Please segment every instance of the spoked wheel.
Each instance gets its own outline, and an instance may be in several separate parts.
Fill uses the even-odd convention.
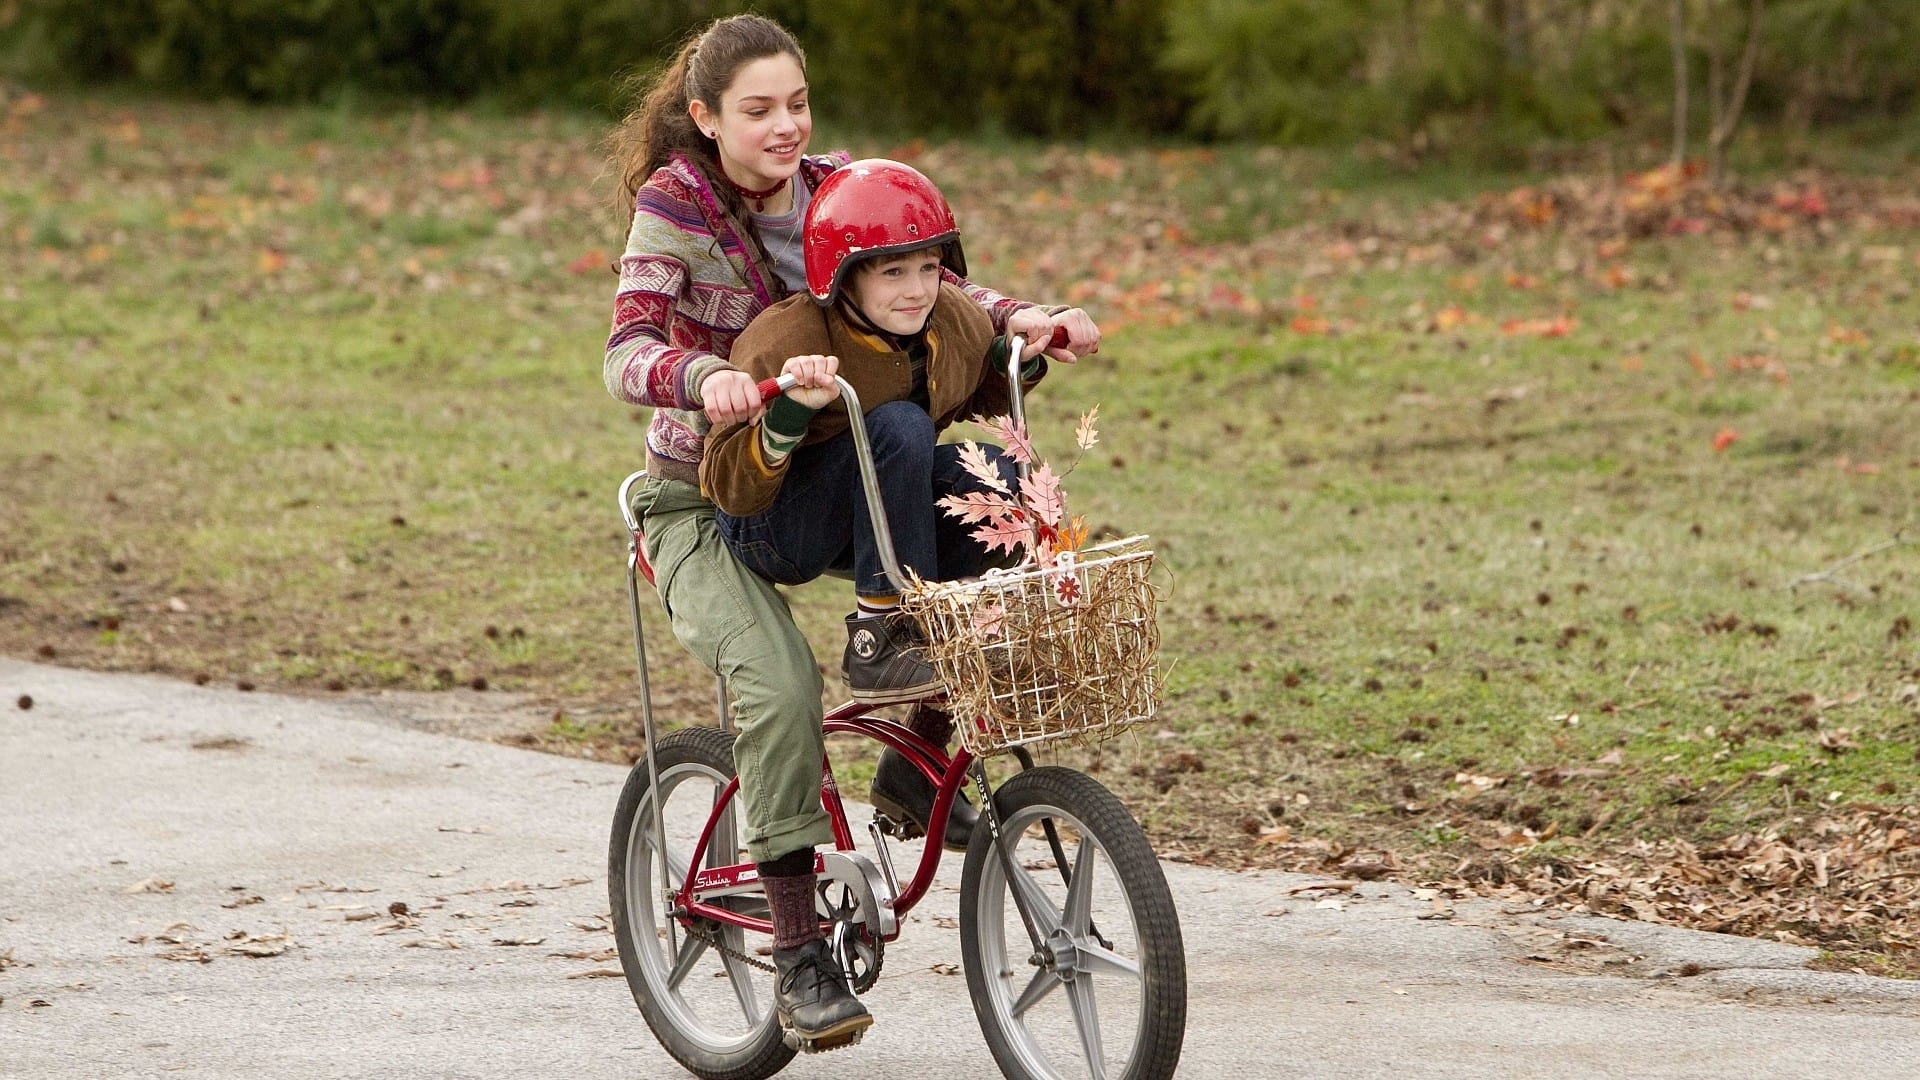
[[[771,977],[738,957],[752,954],[744,931],[707,922],[690,925],[670,914],[672,894],[685,879],[696,842],[717,800],[733,776],[733,733],[715,728],[686,728],[658,740],[657,769],[664,808],[666,863],[664,881],[656,842],[648,768],[644,759],[630,772],[615,815],[609,852],[609,885],[613,925],[622,966],[636,1003],[660,1044],[687,1069],[705,1080],[760,1080],[781,1070],[796,1053],[785,1044],[773,1006]],[[737,824],[730,809],[718,824],[707,857],[708,865],[726,865],[738,859]],[[757,892],[737,898],[744,909],[765,917],[765,896]]]
[[[1118,799],[1092,778],[1073,770],[1046,766],[1011,777],[993,796],[1005,832],[1019,838],[1011,876],[987,835],[984,815],[965,859],[961,892],[960,931],[969,989],[987,1043],[1003,1074],[1014,1080],[1164,1080],[1174,1075],[1184,1036],[1187,992],[1180,926],[1161,867],[1139,826]],[[1017,890],[1033,920],[1036,945],[1012,896]],[[1063,859],[1058,859],[1044,827],[1051,821]]]

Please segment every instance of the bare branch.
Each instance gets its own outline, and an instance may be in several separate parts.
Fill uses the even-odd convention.
[[[1674,71],[1673,139],[1672,144],[1671,165],[1677,171],[1684,165],[1685,159],[1688,125],[1688,84],[1684,0],[1670,0],[1670,40]]]
[[[1717,86],[1713,92],[1715,119],[1710,135],[1710,182],[1717,187],[1721,181],[1724,171],[1725,150],[1740,120],[1756,63],[1764,14],[1764,0],[1752,0],[1749,17],[1747,42],[1733,90],[1728,100],[1723,103],[1719,99]],[[1717,72],[1718,53],[1716,49],[1715,56]]]
[[[1868,594],[1870,590],[1838,575],[1839,571],[1883,551],[1915,542],[1905,536],[1908,525],[1904,523],[1891,537],[1838,561],[1821,571],[1801,575],[1786,583],[1785,588],[1793,589],[1803,584],[1827,583],[1838,585]]]

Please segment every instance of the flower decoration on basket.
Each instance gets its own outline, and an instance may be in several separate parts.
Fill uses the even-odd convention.
[[[961,448],[962,467],[989,490],[945,496],[938,505],[963,523],[977,525],[971,534],[991,552],[1002,551],[1013,557],[1025,547],[1038,568],[1045,572],[1056,601],[1065,606],[1075,605],[1083,596],[1082,584],[1074,572],[1089,531],[1082,515],[1067,516],[1061,482],[1080,463],[1078,456],[1065,473],[1056,474],[1049,464],[1038,461],[1025,424],[1001,415],[979,423],[1004,446],[1006,455],[1029,471],[1017,494],[1013,491],[979,445],[968,439]],[[1074,436],[1082,455],[1098,442],[1097,405],[1082,416]]]

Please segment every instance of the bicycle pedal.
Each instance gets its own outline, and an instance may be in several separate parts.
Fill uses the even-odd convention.
[[[864,1024],[854,1030],[811,1039],[802,1037],[790,1028],[783,1029],[783,1039],[788,1047],[804,1054],[814,1054],[852,1047],[861,1041],[869,1024]]]
[[[890,815],[876,810],[874,818],[884,833],[894,839],[904,841],[919,839],[925,836],[925,830],[910,818],[903,816],[897,820]]]

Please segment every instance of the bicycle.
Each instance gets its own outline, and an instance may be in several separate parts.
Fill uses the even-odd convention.
[[[928,892],[940,863],[947,818],[963,784],[971,781],[982,812],[963,858],[959,926],[963,967],[982,1033],[1003,1074],[1017,1080],[1161,1080],[1174,1075],[1185,1031],[1186,974],[1179,919],[1159,863],[1139,825],[1118,798],[1087,774],[1058,765],[1036,766],[1026,743],[1007,747],[1021,770],[996,786],[965,742],[951,757],[895,721],[865,714],[868,706],[850,702],[826,713],[825,732],[868,738],[901,752],[935,784],[936,795],[915,872],[901,883],[888,841],[912,839],[923,831],[877,812],[867,826],[875,855],[859,852],[828,754],[822,763],[822,801],[832,823],[834,849],[816,854],[820,911],[832,949],[857,994],[872,988],[905,917]],[[769,936],[772,927],[755,868],[739,846],[734,805],[737,789],[725,677],[717,680],[718,723],[659,735],[651,704],[638,581],[654,579],[630,496],[645,472],[635,472],[619,486],[619,506],[629,534],[627,586],[639,677],[646,754],[631,770],[618,802],[609,848],[609,892],[619,957],[636,1004],[664,1050],[703,1080],[759,1080],[777,1073],[802,1049],[784,1033],[772,1008],[771,966],[748,947],[749,935]],[[907,590],[887,529],[857,394],[840,378],[883,566],[897,588]],[[1015,417],[1020,413],[1019,340],[1015,337],[1009,363]],[[764,399],[792,386],[789,378],[760,384]]]

